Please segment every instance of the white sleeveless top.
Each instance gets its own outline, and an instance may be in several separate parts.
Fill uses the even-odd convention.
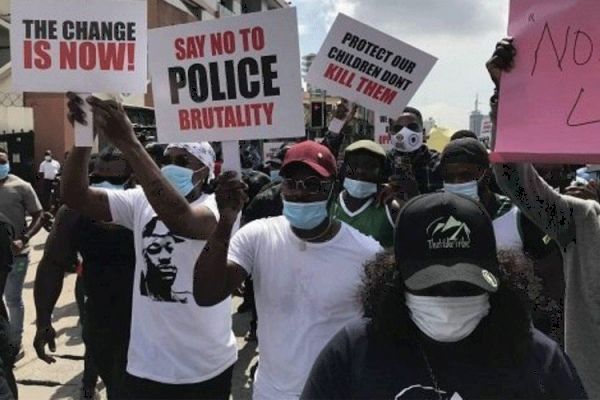
[[[518,227],[518,207],[513,207],[512,209],[503,215],[493,220],[493,225],[496,239],[497,249],[500,250],[514,250],[523,251],[523,244]]]

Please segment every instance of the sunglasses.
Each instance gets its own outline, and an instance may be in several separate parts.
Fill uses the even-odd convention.
[[[98,184],[104,182],[109,182],[110,184],[117,185],[122,185],[126,183],[128,181],[129,177],[110,177],[94,175],[90,175],[92,176],[89,176],[89,183],[92,184]]]
[[[416,123],[411,123],[409,124],[404,126],[402,125],[396,125],[392,126],[392,129],[393,133],[397,133],[406,127],[412,131],[416,132],[420,132],[421,130],[420,126]]]
[[[293,190],[302,191],[308,194],[318,194],[324,192],[328,192],[332,189],[333,182],[329,181],[325,181],[315,176],[314,177],[310,177],[303,180],[296,180],[287,178],[282,180],[282,188],[288,190]]]

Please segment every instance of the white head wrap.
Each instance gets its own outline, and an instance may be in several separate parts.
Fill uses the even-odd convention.
[[[169,144],[165,150],[165,156],[168,149],[176,148],[185,150],[196,158],[209,168],[209,178],[214,180],[214,168],[216,159],[216,155],[213,148],[208,142],[204,141],[205,142],[197,142],[183,143]]]

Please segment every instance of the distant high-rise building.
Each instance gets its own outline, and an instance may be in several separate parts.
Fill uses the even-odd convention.
[[[316,56],[313,52],[302,57],[302,68],[303,78],[305,78]],[[311,85],[307,84],[306,87],[307,92],[311,93],[313,95],[318,96],[322,96],[322,92],[320,89],[314,88]]]
[[[479,137],[481,133],[481,127],[484,116],[479,110],[478,105],[479,107],[479,103],[478,96],[476,96],[475,105],[475,110],[471,112],[470,117],[470,122],[469,129],[473,132]]]

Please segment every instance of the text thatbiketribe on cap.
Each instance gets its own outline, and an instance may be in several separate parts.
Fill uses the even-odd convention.
[[[467,224],[454,218],[454,216],[442,217],[435,220],[428,226],[426,231],[428,238],[427,242],[430,250],[445,249],[466,249],[471,247],[471,242],[470,235],[471,231]]]

